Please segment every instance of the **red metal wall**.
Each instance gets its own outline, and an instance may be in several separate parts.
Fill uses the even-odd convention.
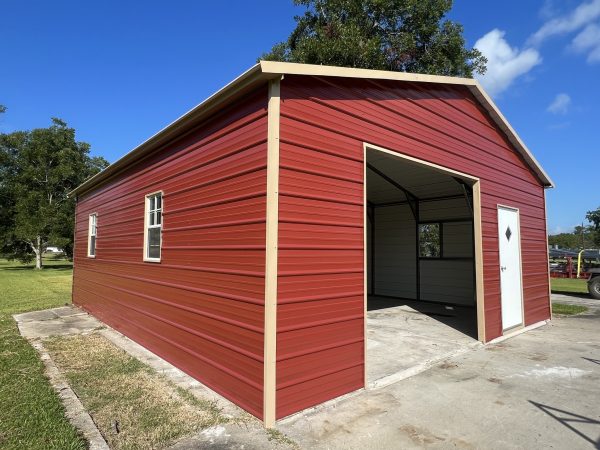
[[[498,238],[497,233],[497,204],[519,207],[521,221],[524,299],[526,324],[550,318],[547,264],[546,230],[543,186],[465,87],[388,81],[288,76],[281,83],[281,145],[277,369],[277,417],[282,417],[364,386],[363,305],[363,141],[448,167],[481,178],[486,330],[486,338],[490,340],[501,335]]]
[[[263,358],[266,183],[267,92],[266,87],[236,103],[205,124],[114,178],[110,182],[80,198],[77,207],[75,265],[73,295],[74,302],[255,415],[262,418],[263,392]],[[159,190],[164,191],[162,261],[158,263],[143,262],[144,195]],[[94,260],[87,257],[88,214],[98,213],[97,256]]]

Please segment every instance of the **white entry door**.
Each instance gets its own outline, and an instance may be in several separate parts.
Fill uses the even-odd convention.
[[[501,295],[502,325],[503,330],[505,330],[523,324],[522,276],[521,267],[520,235],[518,210],[502,207],[498,207],[498,222],[499,240]]]

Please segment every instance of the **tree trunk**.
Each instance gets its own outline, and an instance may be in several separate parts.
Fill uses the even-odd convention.
[[[36,263],[35,268],[38,270],[42,269],[42,241],[40,236],[37,236],[37,241],[34,250],[36,257]]]

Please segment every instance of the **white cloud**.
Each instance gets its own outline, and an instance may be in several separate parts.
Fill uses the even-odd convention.
[[[569,95],[565,93],[558,93],[552,102],[547,108],[547,111],[556,114],[566,114],[571,104],[571,99]]]
[[[587,60],[590,63],[595,63],[600,62],[600,27],[596,24],[590,24],[573,39],[572,44],[572,48],[579,53],[588,53]]]
[[[482,37],[475,43],[474,47],[481,51],[488,61],[485,75],[477,77],[486,90],[492,95],[497,95],[509,87],[515,79],[529,72],[532,68],[541,63],[542,59],[538,51],[532,48],[520,50],[516,48],[512,48],[504,38],[505,32],[497,29],[494,29]]]
[[[557,17],[548,21],[536,32],[528,39],[528,44],[533,45],[539,45],[546,39],[552,36],[569,33],[577,30],[596,20],[600,15],[600,0],[592,0],[586,3],[582,3],[569,14]]]

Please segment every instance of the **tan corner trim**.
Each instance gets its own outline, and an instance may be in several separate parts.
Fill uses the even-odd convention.
[[[544,202],[545,229],[546,243],[546,249],[548,272],[548,289],[549,293],[548,300],[550,312],[550,320],[553,320],[552,296],[552,292],[550,270],[549,250],[548,239],[548,226],[547,207],[547,203],[546,192],[547,191],[543,190]]]
[[[263,416],[264,426],[269,428],[274,426],[276,418],[276,382],[277,298],[278,252],[278,221],[279,151],[280,112],[280,78],[269,81],[268,92],[268,132],[267,155],[267,187],[266,210],[266,241],[264,335],[264,381],[263,404]]]
[[[473,186],[474,238],[475,248],[475,268],[476,290],[477,327],[478,335],[478,340],[484,344],[486,341],[485,314],[485,300],[483,258],[483,237],[482,233],[481,202],[481,190],[480,181],[477,181]]]
[[[363,353],[363,359],[364,371],[363,375],[364,379],[364,388],[366,389],[368,385],[367,372],[367,362],[368,354],[367,350],[368,330],[367,325],[368,303],[368,294],[367,290],[368,286],[367,280],[368,276],[367,249],[368,242],[367,229],[367,163],[367,147],[366,143],[363,143],[363,279],[364,305],[363,320],[364,324],[363,335],[364,342]],[[372,228],[372,233],[375,231]]]

